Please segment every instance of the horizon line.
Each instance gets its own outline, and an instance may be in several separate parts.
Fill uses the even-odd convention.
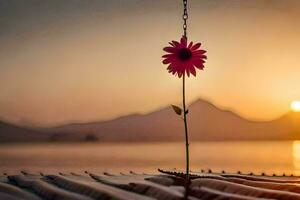
[[[91,124],[102,123],[117,120],[121,118],[137,115],[140,116],[144,116],[167,109],[171,109],[171,104],[168,105],[170,106],[167,105],[154,109],[148,112],[130,112],[126,114],[122,114],[116,117],[108,118],[109,119],[97,120],[97,119],[89,121],[81,120],[68,120],[58,123],[52,123],[54,124],[49,123],[47,124],[30,122],[26,124],[11,122],[2,118],[0,118],[0,122],[10,124],[18,127],[34,129],[47,129],[58,128],[70,125],[76,125]],[[237,111],[233,109],[216,105],[215,103],[207,98],[199,97],[192,101],[191,102],[188,106],[188,107],[200,101],[207,103],[217,109],[224,112],[229,112],[235,115],[240,118],[241,118],[250,122],[260,123],[269,122],[275,121],[281,118],[290,113],[295,113],[292,111],[288,111],[283,114],[279,115],[278,116],[268,120],[263,120],[250,118],[245,116],[241,114]]]

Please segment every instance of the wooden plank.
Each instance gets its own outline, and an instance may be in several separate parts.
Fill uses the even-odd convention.
[[[170,186],[174,184],[175,182],[175,180],[169,176],[162,175],[158,175],[156,176],[146,177],[145,180],[153,182],[159,184],[167,186]]]
[[[41,200],[41,198],[29,192],[23,190],[15,186],[5,183],[0,183],[0,191],[2,194],[2,196],[5,192],[5,194],[13,196],[19,199],[28,199],[37,200]]]
[[[181,199],[184,197],[184,193],[169,187],[151,182],[147,180],[145,180],[145,178],[149,178],[149,176],[132,176],[130,177],[126,176],[126,178],[122,177],[117,177],[115,176],[111,177],[107,177],[101,176],[94,174],[90,174],[94,179],[99,181],[100,182],[113,186],[121,188],[126,189],[133,192],[146,195],[155,198],[155,199],[164,200],[168,199],[173,200]]]
[[[248,180],[257,181],[271,182],[282,183],[293,183],[300,184],[300,180],[297,178],[296,178],[290,177],[292,178],[284,177],[273,177],[275,178],[268,176],[257,176],[241,175],[235,174],[237,175],[229,174],[223,174],[222,177],[231,178],[239,178]]]
[[[220,199],[224,200],[228,199],[226,200],[267,200],[264,198],[262,198],[247,196],[237,194],[229,193],[224,192],[205,187],[201,187],[199,188],[192,188],[191,191],[191,195],[195,196],[201,199],[202,200]],[[270,200],[269,198],[268,200]]]
[[[0,192],[0,200],[20,200],[20,198],[15,196],[16,195],[8,195],[10,194]]]
[[[120,189],[107,185],[96,182],[94,182],[86,180],[77,180],[67,177],[59,175],[48,175],[47,177],[55,184],[58,186],[70,191],[77,192],[81,194],[87,195],[95,199],[108,199],[129,200],[153,200],[153,198],[148,197],[138,194],[133,193]]]
[[[9,180],[14,182],[20,187],[28,188],[30,190],[39,195],[45,199],[53,200],[57,199],[58,200],[91,200],[91,198],[75,193],[64,190],[41,180],[39,177],[30,177],[22,175],[16,175],[14,176],[9,176],[8,178]]]
[[[245,185],[262,188],[270,189],[275,190],[288,191],[300,194],[300,185],[296,183],[282,182],[283,183],[275,182],[256,181],[244,179],[238,178],[227,178],[223,180],[225,180],[231,182]]]
[[[93,178],[93,179],[101,182],[105,182],[106,181],[113,184],[117,184],[118,185],[123,184],[127,185],[132,182],[143,181],[145,181],[145,179],[153,177],[152,175],[116,175],[112,176],[100,175],[93,173],[89,173],[89,176]]]
[[[239,184],[226,181],[207,178],[200,178],[192,181],[191,188],[200,187],[205,187],[225,192],[229,193],[242,195],[247,196],[258,197],[262,198],[281,199],[286,200],[291,199],[296,200],[300,200],[300,195],[295,193],[283,191],[274,190],[255,187]]]
[[[272,179],[265,177],[260,177],[250,176],[250,179],[249,176],[239,175],[231,176],[227,175],[225,176],[213,176],[209,177],[218,180],[229,181],[229,182],[241,184],[256,187],[270,189],[275,190],[288,191],[298,193],[300,194],[300,185],[299,185],[297,180],[287,180],[283,178],[279,179],[281,178]],[[205,176],[201,177],[204,178],[208,178]]]

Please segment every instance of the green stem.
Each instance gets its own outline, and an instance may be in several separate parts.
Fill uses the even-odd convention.
[[[183,76],[183,106],[184,120],[185,134],[186,150],[186,178],[185,183],[186,191],[188,191],[189,183],[189,148],[188,133],[187,118],[186,113],[187,115],[186,111],[185,96],[185,73]]]

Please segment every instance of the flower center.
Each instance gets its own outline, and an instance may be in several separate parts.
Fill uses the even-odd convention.
[[[190,57],[191,59],[192,53],[190,50],[191,49],[185,48],[183,48],[179,50],[178,55],[180,59],[180,60],[185,61],[189,59]]]

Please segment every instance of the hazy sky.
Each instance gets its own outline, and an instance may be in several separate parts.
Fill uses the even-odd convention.
[[[148,112],[173,103],[181,103],[181,80],[167,73],[166,68],[161,62],[162,48],[171,40],[178,40],[182,33],[181,25],[182,5],[181,0],[58,0],[0,0],[0,118],[19,123],[32,123],[42,125],[51,125],[68,121],[91,121],[108,119],[134,112]],[[249,1],[239,0],[189,0],[189,39],[202,42],[208,56],[206,68],[196,77],[188,80],[187,99],[191,102],[199,97],[207,99],[221,107],[231,109],[248,118],[266,120],[275,118],[288,111],[291,100],[300,99],[300,68],[299,64],[300,46],[300,30],[299,21],[300,0],[253,0]]]

